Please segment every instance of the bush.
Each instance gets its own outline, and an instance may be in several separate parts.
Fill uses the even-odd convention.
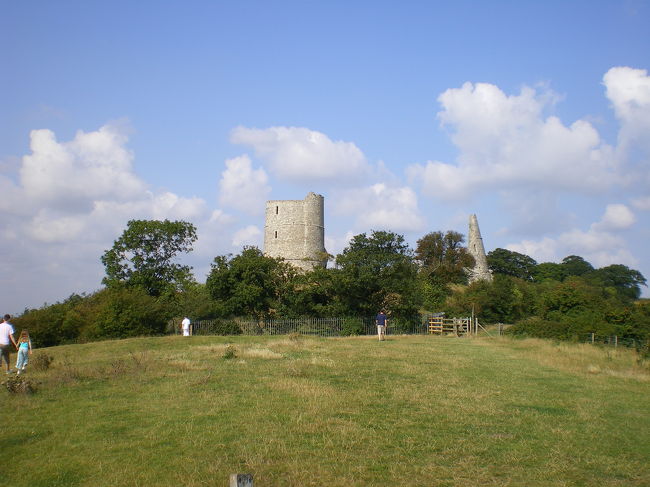
[[[40,351],[35,353],[29,361],[30,366],[35,370],[43,371],[49,369],[49,368],[54,360],[54,357],[43,351]]]
[[[237,349],[232,345],[227,345],[224,351],[223,356],[224,359],[233,359],[237,357]]]
[[[6,387],[9,392],[13,394],[31,394],[37,391],[37,385],[35,381],[26,378],[21,376],[10,376],[1,384]]]
[[[344,321],[340,332],[342,336],[354,336],[363,335],[365,330],[361,319],[357,318],[346,318]]]
[[[100,336],[108,338],[121,338],[148,335],[162,334],[165,330],[167,319],[164,307],[154,298],[148,295],[144,290],[137,288],[117,288],[108,290],[108,294],[97,320],[97,329]]]
[[[571,333],[568,326],[562,322],[544,320],[538,317],[531,317],[518,322],[513,326],[504,331],[506,335],[525,336],[541,338],[545,338],[564,339],[571,338]]]
[[[229,336],[232,335],[241,335],[242,331],[238,324],[231,320],[217,320],[214,325],[214,327],[212,330],[215,335]]]

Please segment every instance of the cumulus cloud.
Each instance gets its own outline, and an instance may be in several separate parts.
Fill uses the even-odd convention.
[[[606,88],[606,96],[611,101],[615,114],[621,125],[619,136],[619,149],[626,154],[632,144],[643,148],[646,152],[650,152],[650,140],[647,135],[650,131],[650,78],[646,70],[627,67],[613,67],[603,76],[603,83]]]
[[[495,85],[483,83],[466,83],[460,88],[448,89],[437,98],[443,109],[437,114],[442,124],[450,129],[452,140],[460,151],[456,164],[434,161],[412,165],[406,170],[410,180],[422,182],[423,191],[431,195],[449,199],[466,199],[472,192],[517,187],[537,187],[543,185],[554,189],[591,192],[609,187],[622,179],[617,175],[613,149],[601,140],[598,133],[590,123],[580,119],[567,127],[555,116],[543,117],[544,112],[557,98],[551,93],[526,87],[517,95],[507,95]]]
[[[592,227],[595,231],[602,232],[612,231],[625,229],[631,227],[636,221],[635,215],[633,213],[625,204],[612,204],[607,205],[605,213],[600,221],[592,225]]]
[[[263,243],[262,240],[262,233],[258,226],[250,225],[246,227],[239,230],[234,233],[232,241],[232,247],[240,247],[246,245],[253,245],[261,248]]]
[[[133,171],[133,153],[128,148],[128,130],[118,124],[110,124],[88,133],[80,131],[69,141],[58,141],[51,130],[32,130],[30,138],[30,154],[24,156],[16,168],[4,167],[5,175],[0,175],[0,186],[3,196],[0,200],[0,272],[6,281],[0,304],[8,311],[22,309],[21,302],[36,306],[46,300],[61,299],[73,292],[95,290],[100,284],[103,272],[99,257],[121,233],[130,219],[181,219],[191,221],[199,226],[205,222],[215,234],[230,221],[224,212],[210,211],[203,199],[195,197],[186,198],[173,193],[152,191]],[[217,247],[203,249],[216,256]],[[229,248],[227,240],[223,248]]]
[[[338,214],[356,216],[355,227],[366,229],[388,229],[396,231],[414,231],[421,230],[424,226],[424,221],[419,211],[416,193],[409,187],[393,187],[380,182],[372,186],[341,191],[335,198],[334,209]]]
[[[263,213],[266,201],[271,189],[268,183],[268,177],[263,168],[253,169],[251,160],[246,154],[226,161],[226,168],[223,172],[219,184],[219,203],[240,210],[253,215],[258,215]]]
[[[357,180],[367,172],[369,167],[362,151],[353,142],[333,141],[323,133],[299,127],[272,127],[265,129],[254,129],[243,127],[236,127],[231,134],[231,142],[253,147],[256,155],[269,165],[269,170],[280,179],[293,182],[335,182],[339,184]]]
[[[33,130],[30,135],[30,144],[31,154],[24,156],[20,172],[20,180],[26,196],[29,200],[54,208],[63,209],[67,211],[87,211],[95,200],[106,199],[125,201],[139,197],[147,187],[132,171],[133,154],[125,146],[128,139],[123,126],[108,124],[96,131],[88,133],[78,132],[72,141],[59,143],[54,133],[48,129]]]
[[[529,255],[539,262],[558,261],[569,255],[580,255],[597,267],[606,266],[612,264],[622,264],[635,267],[639,262],[626,247],[626,240],[618,232],[629,228],[635,223],[635,217],[629,208],[621,204],[612,204],[607,206],[605,212],[600,220],[592,224],[587,231],[575,229],[562,233],[556,238],[545,237],[539,240],[523,240],[522,242],[508,245],[508,249]]]

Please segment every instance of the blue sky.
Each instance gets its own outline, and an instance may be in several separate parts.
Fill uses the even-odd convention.
[[[487,251],[501,247],[526,253],[542,263],[580,254],[597,267],[621,262],[650,277],[650,257],[646,249],[650,231],[650,56],[649,1],[340,2],[92,1],[0,1],[0,230],[0,267],[5,285],[0,297],[1,310],[15,312],[99,288],[103,270],[99,258],[133,218],[187,219],[198,226],[200,239],[188,260],[202,281],[214,256],[239,252],[244,244],[262,245],[264,200],[302,198],[311,190],[325,195],[326,246],[331,253],[339,253],[353,234],[384,228],[404,234],[411,243],[431,231],[452,229],[466,233],[468,215],[477,213]]]

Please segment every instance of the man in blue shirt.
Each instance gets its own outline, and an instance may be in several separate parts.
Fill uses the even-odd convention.
[[[388,320],[384,310],[381,310],[376,317],[376,322],[379,340],[379,341],[383,341],[385,338],[385,333],[388,322]]]

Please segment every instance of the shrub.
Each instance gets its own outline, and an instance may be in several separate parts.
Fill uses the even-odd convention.
[[[99,314],[97,323],[100,336],[111,338],[121,338],[157,334],[163,333],[167,321],[164,309],[156,299],[148,295],[144,290],[137,288],[115,288],[108,291],[106,300],[103,304],[103,308]]]
[[[227,336],[234,335],[241,335],[242,331],[238,324],[231,320],[217,320],[214,325],[213,329],[213,333],[217,335]]]
[[[224,351],[223,356],[224,359],[233,359],[237,357],[237,349],[232,345],[227,345]]]
[[[41,371],[48,370],[54,360],[54,357],[43,351],[38,351],[40,352],[36,352],[30,360],[29,363],[33,369]]]
[[[37,391],[37,385],[35,381],[26,378],[21,376],[10,376],[1,384],[6,387],[9,392],[15,394],[31,394]]]
[[[361,319],[357,318],[346,318],[344,321],[340,332],[342,336],[353,336],[360,335],[364,334],[364,329],[363,324]]]

